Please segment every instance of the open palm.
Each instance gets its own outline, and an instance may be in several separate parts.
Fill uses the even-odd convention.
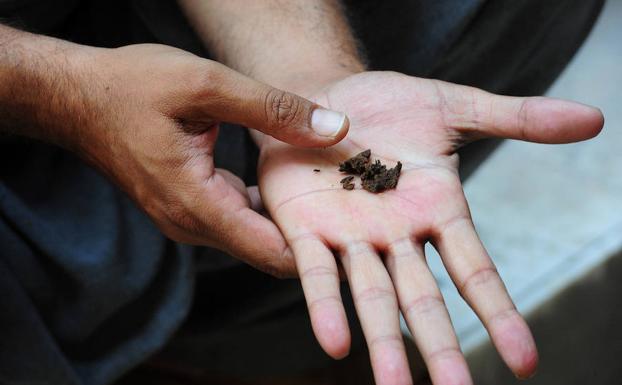
[[[351,76],[333,84],[312,97],[317,103],[347,113],[351,123],[349,135],[337,145],[326,149],[299,149],[265,137],[261,146],[259,184],[264,204],[284,235],[294,254],[308,305],[315,334],[323,348],[336,359],[346,355],[350,345],[350,336],[339,292],[338,264],[343,266],[369,348],[376,381],[380,384],[409,384],[411,379],[399,326],[399,309],[403,313],[436,385],[472,383],[439,290],[425,260],[424,244],[429,241],[437,248],[457,288],[485,325],[504,360],[518,376],[529,376],[537,366],[537,352],[529,329],[517,311],[475,231],[459,178],[457,148],[471,141],[491,136],[551,143],[561,143],[582,140],[596,135],[602,126],[602,117],[598,110],[574,103],[542,98],[516,98],[496,96],[473,88],[386,72],[369,72]],[[392,167],[399,159],[404,166],[396,189],[374,194],[357,187],[351,191],[344,190],[339,182],[343,175],[337,169],[338,163],[370,147],[373,157]]]

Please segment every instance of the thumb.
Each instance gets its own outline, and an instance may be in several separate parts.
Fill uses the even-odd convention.
[[[239,124],[258,130],[275,138],[293,145],[305,147],[324,147],[332,145],[338,142],[346,136],[349,126],[349,121],[344,113],[326,109],[306,99],[294,94],[274,88],[245,76],[218,63],[213,62],[208,68],[210,80],[204,86],[209,88],[208,92],[202,91],[200,104],[211,118],[221,121]]]
[[[604,122],[603,115],[599,109],[579,103],[570,101],[545,97],[515,97],[495,95],[479,90],[474,90],[471,94],[475,101],[471,103],[473,112],[469,118],[472,126],[465,131],[471,131],[485,137],[496,137],[551,144],[575,142],[585,140],[596,136],[602,129]]]

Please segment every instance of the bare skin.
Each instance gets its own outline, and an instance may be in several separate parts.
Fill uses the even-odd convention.
[[[515,98],[496,96],[476,89],[393,73],[372,72],[354,75],[329,85],[311,99],[348,112],[352,129],[344,141],[328,149],[300,150],[265,137],[261,146],[260,187],[264,203],[293,250],[316,336],[324,349],[337,359],[347,354],[350,338],[339,291],[338,263],[344,268],[369,348],[377,384],[411,384],[411,379],[399,327],[398,310],[402,311],[427,365],[434,384],[468,384],[472,382],[438,287],[426,264],[423,248],[428,240],[436,247],[458,290],[482,321],[505,362],[520,377],[528,377],[535,371],[538,359],[535,343],[525,322],[516,309],[474,228],[459,178],[457,149],[468,142],[485,137],[500,137],[548,143],[564,143],[587,139],[597,134],[604,123],[598,110],[575,103],[543,98]],[[399,160],[404,164],[397,189],[374,195],[359,188],[353,191],[342,190],[337,163],[367,148],[372,148],[373,155],[392,166]],[[310,173],[315,166],[323,170],[319,175]]]

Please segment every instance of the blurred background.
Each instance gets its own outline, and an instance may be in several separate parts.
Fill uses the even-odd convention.
[[[622,0],[609,0],[597,24],[585,44],[548,93],[549,96],[572,99],[599,107],[604,112],[606,123],[602,135],[588,142],[556,146],[507,141],[488,159],[466,183],[465,189],[478,230],[520,311],[525,314],[535,335],[541,355],[539,373],[526,384],[622,384]],[[430,248],[427,252],[435,274],[445,296],[463,348],[471,366],[476,384],[519,384],[500,360],[480,323],[462,301],[442,267],[437,254]]]

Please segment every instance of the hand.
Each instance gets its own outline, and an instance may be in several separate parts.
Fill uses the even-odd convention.
[[[538,97],[524,98],[496,96],[477,89],[432,80],[420,79],[394,73],[371,72],[354,75],[329,85],[312,97],[316,102],[347,113],[352,124],[348,138],[328,149],[299,149],[265,138],[261,144],[259,184],[264,204],[282,231],[294,254],[316,336],[325,351],[336,359],[347,355],[351,340],[339,292],[338,263],[344,268],[369,349],[377,384],[408,384],[412,382],[399,326],[398,309],[402,311],[436,385],[472,383],[465,360],[461,352],[440,292],[426,264],[423,245],[429,241],[435,246],[460,293],[481,319],[504,360],[518,377],[527,377],[534,373],[538,359],[536,347],[527,325],[516,309],[474,228],[459,178],[457,149],[474,140],[487,137],[507,138],[547,143],[564,143],[587,139],[598,134],[603,124],[602,114],[596,109],[575,103]],[[361,189],[346,192],[339,183],[343,175],[337,171],[338,163],[369,147],[373,156],[392,167],[399,159],[403,164],[402,174],[396,189],[374,194]]]
[[[219,248],[264,271],[277,275],[293,269],[291,256],[277,227],[270,221],[252,209],[252,198],[242,180],[227,171],[214,168],[213,155],[219,122],[226,121],[254,127],[279,139],[301,146],[329,146],[344,137],[348,128],[348,121],[343,114],[323,109],[307,100],[251,80],[222,65],[170,47],[154,45],[138,45],[109,50],[97,50],[90,62],[93,71],[85,88],[88,92],[83,109],[89,112],[74,142],[69,145],[107,174],[136,201],[166,235],[177,241]]]

